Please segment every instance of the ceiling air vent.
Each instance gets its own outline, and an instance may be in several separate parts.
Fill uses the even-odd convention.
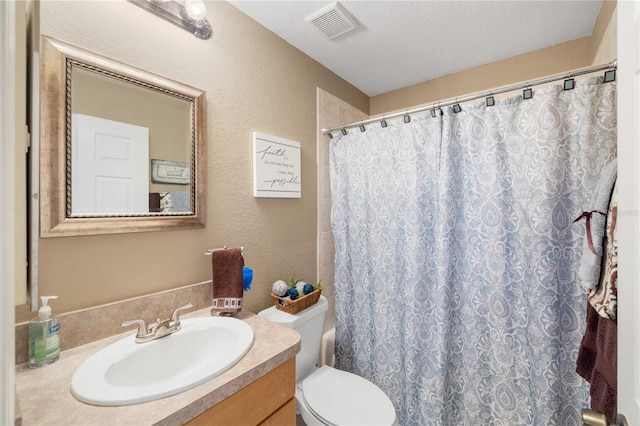
[[[305,18],[305,21],[312,23],[317,28],[330,40],[345,34],[359,27],[359,25],[346,9],[337,2],[335,2]]]

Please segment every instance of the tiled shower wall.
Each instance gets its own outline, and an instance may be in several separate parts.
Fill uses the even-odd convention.
[[[329,171],[329,138],[321,133],[322,128],[331,128],[365,119],[368,115],[318,87],[317,91],[318,131],[317,137],[318,205],[318,263],[317,267],[318,273],[318,280],[322,280],[323,288],[323,294],[329,302],[329,309],[325,317],[324,332],[335,326],[334,260],[334,242],[331,228],[330,217],[331,201]]]

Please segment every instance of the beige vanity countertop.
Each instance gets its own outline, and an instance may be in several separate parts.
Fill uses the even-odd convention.
[[[61,352],[60,360],[43,368],[31,369],[25,364],[16,367],[16,387],[22,415],[22,425],[73,426],[114,425],[180,425],[197,416],[296,355],[300,348],[300,335],[292,330],[248,312],[241,312],[237,317],[248,323],[254,331],[254,342],[248,353],[229,370],[201,385],[176,395],[149,402],[125,406],[111,407],[92,406],[79,401],[71,394],[70,385],[73,374],[83,361],[96,352],[132,332],[124,333]],[[183,319],[209,315],[210,308],[183,315]]]

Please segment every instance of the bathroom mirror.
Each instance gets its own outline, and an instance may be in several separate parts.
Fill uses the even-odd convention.
[[[205,92],[48,37],[42,37],[40,59],[40,236],[48,237],[153,231],[204,226],[205,161],[206,157],[206,115]]]

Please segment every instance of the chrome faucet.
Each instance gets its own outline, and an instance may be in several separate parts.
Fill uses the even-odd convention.
[[[178,308],[173,312],[170,319],[160,320],[159,317],[155,323],[148,325],[145,321],[140,319],[134,320],[127,320],[122,322],[121,327],[126,327],[134,324],[138,326],[138,330],[136,334],[135,341],[137,343],[143,343],[151,341],[179,331],[181,327],[179,315],[180,311],[187,309],[192,308],[192,304],[188,304]]]

